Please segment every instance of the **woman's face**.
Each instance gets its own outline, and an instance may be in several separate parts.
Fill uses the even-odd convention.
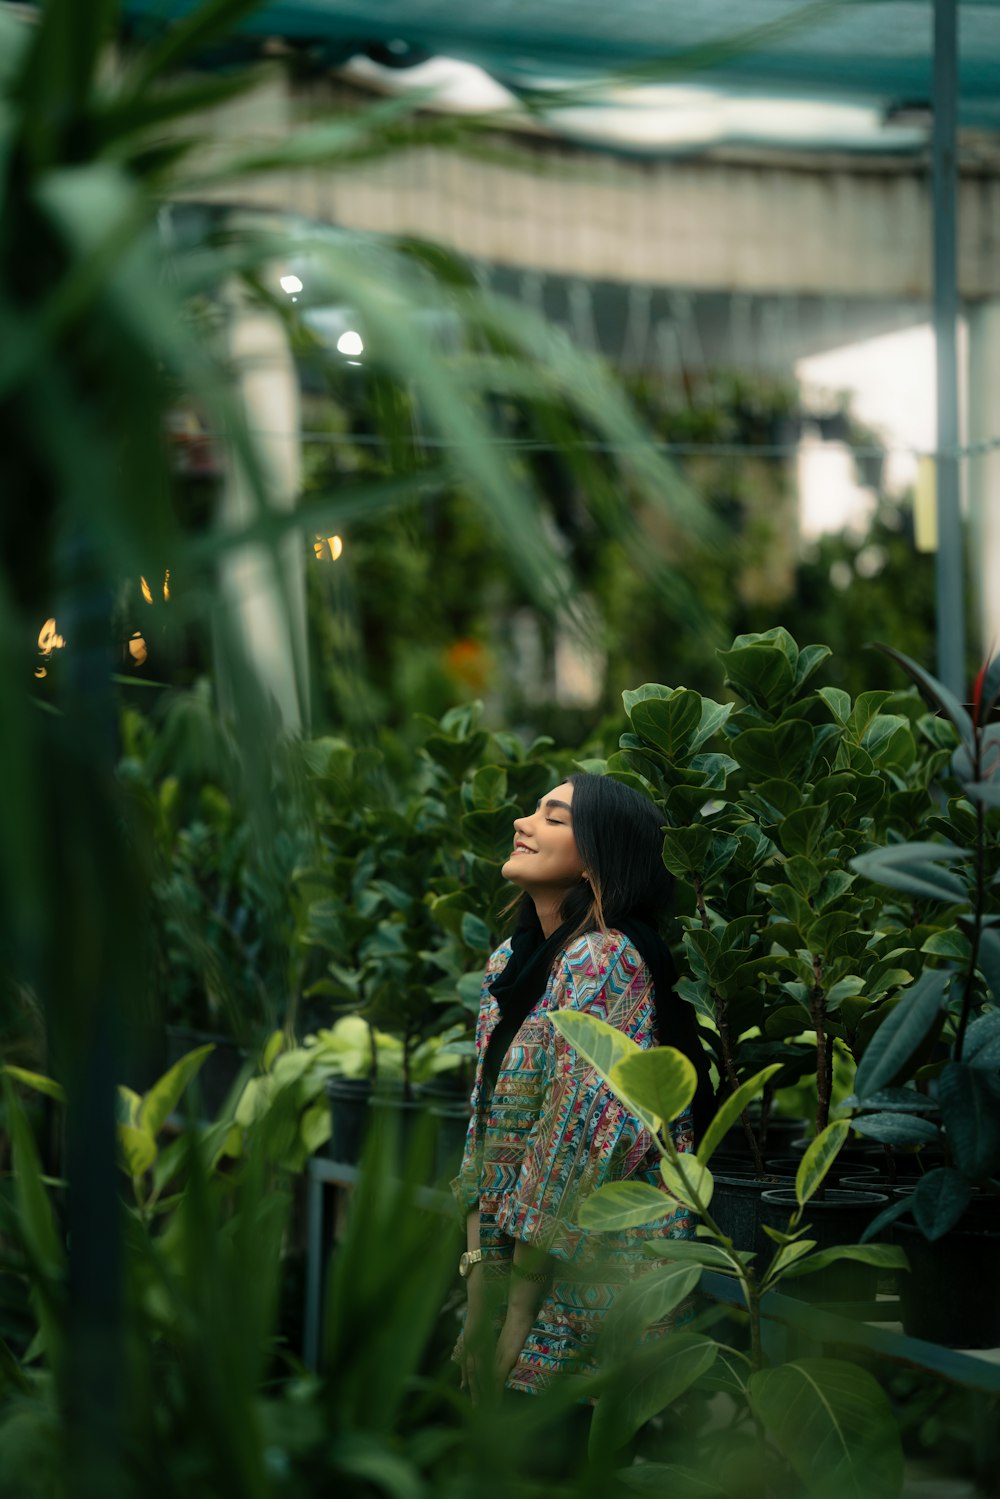
[[[512,852],[502,868],[503,877],[520,886],[533,896],[548,891],[561,893],[581,880],[584,870],[574,837],[572,811],[573,785],[567,781],[541,797],[534,812],[514,820],[515,839]]]

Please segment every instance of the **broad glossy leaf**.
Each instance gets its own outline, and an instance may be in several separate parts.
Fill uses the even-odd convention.
[[[673,696],[677,689],[663,684],[655,683],[646,683],[635,689],[622,691],[622,700],[626,715],[630,717],[633,709],[637,704],[653,700],[668,700]]]
[[[595,1406],[590,1437],[590,1454],[612,1453],[628,1443],[636,1431],[651,1417],[671,1404],[712,1366],[719,1352],[719,1344],[701,1333],[677,1332],[665,1336],[622,1371],[609,1392],[600,1398]]]
[[[635,732],[646,742],[672,761],[686,754],[702,718],[702,701],[698,693],[685,689],[678,689],[670,699],[650,698],[635,704],[630,713],[630,721]]]
[[[732,753],[750,776],[757,780],[764,780],[776,777],[790,779],[798,772],[808,758],[812,749],[814,733],[812,726],[802,719],[793,719],[767,728],[746,729],[731,741]]]
[[[846,1121],[838,1120],[829,1124],[809,1145],[798,1168],[795,1185],[796,1196],[800,1209],[806,1204],[820,1187],[833,1164],[849,1132],[850,1126]]]
[[[912,1113],[885,1112],[877,1114],[867,1114],[853,1120],[853,1127],[858,1134],[885,1144],[903,1146],[918,1146],[933,1143],[939,1139],[939,1130],[935,1124]]]
[[[691,751],[699,749],[721,730],[733,711],[733,703],[720,704],[708,699],[702,699],[701,718],[691,742]],[[734,769],[736,762],[732,762]]]
[[[962,1173],[950,1167],[940,1167],[934,1169],[921,1178],[912,1196],[911,1211],[920,1229],[929,1240],[934,1241],[941,1237],[959,1221],[971,1198],[971,1185]]]
[[[965,1038],[962,1061],[972,1065],[987,1047],[992,1051],[994,1045],[1000,1044],[1000,1010],[994,1010],[979,1017],[968,1027]]]
[[[644,1055],[642,1049],[614,1027],[595,1017],[578,1011],[561,1010],[550,1013],[552,1024],[577,1052],[587,1060],[616,1092],[610,1075],[618,1064],[631,1057]],[[646,1110],[632,1110],[650,1132],[656,1134],[662,1122],[657,1115]]]
[[[726,681],[747,701],[760,708],[777,707],[788,697],[794,686],[794,666],[780,649],[759,643],[738,644],[731,650],[718,652],[726,674]]]
[[[648,1329],[669,1315],[696,1287],[701,1277],[702,1267],[696,1264],[676,1262],[658,1265],[619,1292],[604,1324],[601,1338],[610,1356],[626,1353]]]
[[[902,1453],[898,1428],[888,1401],[877,1381],[861,1367],[838,1360],[812,1357],[752,1374],[749,1383],[750,1403],[756,1418],[762,1422],[768,1437],[807,1487],[810,1499],[897,1499],[902,1481]]]
[[[717,1269],[731,1273],[736,1270],[739,1252],[728,1252],[718,1245],[701,1243],[687,1239],[651,1240],[642,1247],[647,1255],[672,1262],[696,1264],[704,1268]],[[751,1253],[742,1258],[753,1258]]]
[[[691,1103],[697,1087],[697,1074],[693,1064],[682,1052],[670,1047],[656,1047],[625,1058],[615,1064],[608,1077],[609,1085],[629,1107],[666,1122],[676,1119]]]
[[[707,1167],[712,1155],[727,1133],[737,1122],[750,1103],[763,1089],[765,1085],[781,1068],[781,1063],[774,1063],[756,1073],[739,1087],[719,1108],[706,1129],[697,1153],[700,1162]]]
[[[693,1211],[700,1212],[698,1205],[699,1200],[702,1209],[709,1209],[714,1189],[714,1181],[710,1171],[698,1161],[696,1156],[686,1153],[678,1156],[676,1163],[663,1156],[660,1163],[661,1176],[668,1191],[684,1205]]]
[[[703,824],[669,829],[664,832],[663,851],[663,861],[667,869],[677,877],[686,878],[693,874],[703,875],[713,838],[712,830],[707,826]]]
[[[790,1266],[785,1272],[786,1278],[796,1278],[810,1274],[847,1260],[886,1269],[910,1269],[905,1251],[896,1246],[888,1245],[849,1244],[835,1246],[817,1251],[808,1259]]]
[[[973,1180],[980,1180],[1000,1170],[1000,1075],[977,1067],[951,1062],[944,1067],[937,1080],[937,1093],[952,1159],[965,1175]]]
[[[139,1120],[140,1127],[154,1139],[176,1107],[185,1090],[199,1071],[210,1053],[214,1050],[214,1045],[206,1045],[190,1051],[175,1064],[144,1094]]]
[[[855,1079],[855,1092],[862,1099],[897,1081],[909,1061],[934,1026],[942,1005],[950,975],[942,970],[925,970],[877,1029],[862,1057]]]
[[[626,1181],[613,1183],[599,1188],[583,1201],[577,1213],[577,1221],[581,1227],[597,1232],[619,1232],[656,1222],[675,1210],[675,1206],[663,1192],[646,1182]]]

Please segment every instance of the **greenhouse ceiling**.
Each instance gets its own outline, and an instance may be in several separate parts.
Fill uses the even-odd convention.
[[[880,122],[912,117],[928,107],[932,92],[933,0],[696,0],[514,0],[490,0],[475,7],[462,0],[277,0],[263,5],[240,24],[239,33],[251,47],[277,38],[310,51],[319,62],[339,67],[360,56],[387,70],[401,71],[443,57],[478,66],[512,94],[550,108],[567,87],[613,78],[620,105],[622,84],[641,85],[709,86],[735,97],[863,106]],[[965,128],[1000,130],[1000,0],[963,0],[959,7],[959,123]],[[140,33],[176,21],[193,8],[196,0],[125,0],[124,13]],[[608,104],[594,87],[583,98],[590,109]],[[841,143],[833,125],[830,144]]]

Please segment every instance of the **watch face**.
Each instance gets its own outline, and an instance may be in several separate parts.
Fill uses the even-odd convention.
[[[467,1277],[469,1272],[469,1253],[467,1251],[462,1253],[459,1262],[459,1272],[462,1277]]]

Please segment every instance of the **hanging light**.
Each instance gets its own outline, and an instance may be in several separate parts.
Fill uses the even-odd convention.
[[[337,343],[337,351],[347,356],[357,356],[364,352],[363,340],[358,332],[354,330],[347,330],[339,336]]]

